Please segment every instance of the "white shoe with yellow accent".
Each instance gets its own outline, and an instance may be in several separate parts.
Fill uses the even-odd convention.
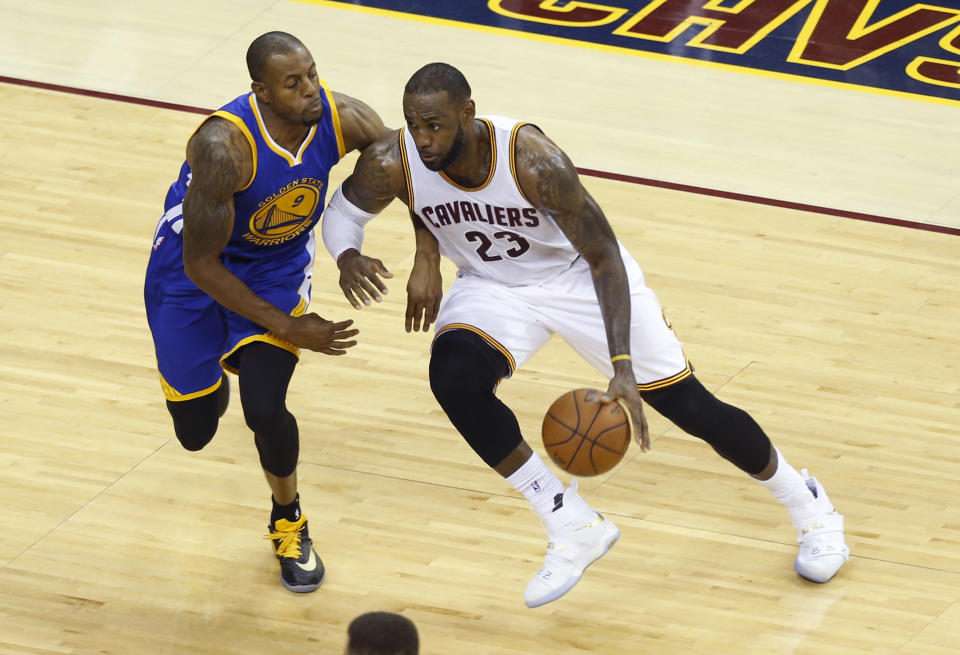
[[[587,567],[608,552],[619,537],[619,527],[593,510],[578,494],[576,480],[562,494],[558,494],[556,500],[560,506],[543,521],[549,538],[544,564],[528,585],[524,595],[525,604],[531,608],[540,606],[558,599],[572,589],[579,581]]]
[[[822,485],[803,468],[801,475],[814,497],[813,501],[803,508],[790,511],[792,521],[798,532],[799,553],[796,558],[794,568],[799,575],[814,582],[823,583],[831,579],[849,558],[849,550],[844,539],[844,517],[836,511],[830,502]]]

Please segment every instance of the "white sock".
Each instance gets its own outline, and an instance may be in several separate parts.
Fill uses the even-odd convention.
[[[524,464],[507,479],[533,506],[535,512],[542,520],[550,515],[555,507],[555,496],[564,494],[564,485],[546,466],[535,451]]]
[[[774,448],[777,455],[777,469],[773,476],[767,480],[758,481],[772,493],[775,498],[789,510],[803,508],[813,501],[814,497],[799,472],[786,461],[778,449]]]

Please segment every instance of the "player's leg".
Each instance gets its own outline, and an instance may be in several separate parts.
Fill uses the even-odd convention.
[[[287,589],[297,592],[312,592],[322,583],[325,573],[323,564],[315,552],[309,533],[306,515],[301,511],[297,483],[297,466],[299,455],[299,429],[296,420],[286,406],[287,389],[299,356],[298,348],[265,332],[262,327],[235,313],[227,312],[230,333],[227,353],[223,358],[224,367],[238,372],[241,402],[246,423],[253,433],[264,474],[272,494],[269,534],[279,565],[281,582]],[[312,239],[306,248],[271,261],[268,269],[257,267],[248,270],[243,262],[228,261],[228,266],[256,295],[290,315],[303,315],[309,306],[314,245]]]
[[[313,549],[306,518],[300,508],[296,471],[299,454],[299,432],[296,420],[286,406],[287,389],[297,362],[297,356],[289,350],[267,342],[254,340],[238,349],[231,361],[235,362],[239,371],[239,385],[241,404],[247,426],[252,430],[261,465],[272,493],[272,507],[269,530],[280,567],[280,580],[287,589],[297,592],[311,592],[322,583],[325,572],[322,562]]]
[[[148,322],[154,342],[161,384],[177,438],[186,450],[197,451],[207,445],[216,432],[219,420],[228,406],[230,393],[229,384],[219,361],[226,338],[225,319],[219,306],[207,295],[194,288],[192,293],[187,288],[172,296],[166,293],[173,285],[168,275],[162,283],[154,282],[149,273],[145,290],[145,305]]]
[[[545,564],[528,586],[525,595],[526,605],[535,607],[559,598],[578,582],[584,569],[609,550],[620,533],[616,526],[593,511],[579,495],[575,484],[566,489],[523,438],[515,415],[495,394],[499,381],[510,375],[546,342],[551,334],[527,318],[530,314],[503,288],[487,281],[461,278],[457,280],[446,297],[438,319],[438,334],[431,349],[430,370],[431,388],[448,417],[474,451],[527,499],[547,530],[549,543]]]
[[[836,512],[821,484],[805,471],[799,472],[788,463],[756,422],[747,412],[719,400],[692,375],[682,381],[660,389],[640,392],[644,401],[687,433],[702,439],[712,446],[716,452],[761,483],[785,506],[798,533],[799,552],[795,561],[795,570],[804,577],[816,582],[827,582],[840,568],[850,555],[843,536],[843,516]]]
[[[217,431],[219,419],[225,412],[229,404],[230,390],[229,380],[226,373],[221,373],[219,383],[212,392],[185,400],[167,398],[166,405],[173,421],[176,437],[185,449],[191,451],[199,451],[209,443]]]
[[[639,389],[644,401],[686,432],[707,442],[722,456],[766,486],[787,509],[800,534],[800,552],[795,563],[796,570],[806,578],[820,582],[827,581],[846,560],[849,552],[843,542],[842,516],[835,513],[817,480],[797,472],[786,462],[755,421],[744,411],[720,401],[697,381],[683,353],[682,347],[666,318],[654,293],[646,286],[638,264],[624,251],[624,260],[631,286],[631,353]],[[573,278],[563,281],[565,301],[545,310],[559,334],[590,363],[609,377],[613,372],[601,317],[595,299],[587,313],[578,313],[585,305],[579,301],[592,287],[592,280],[582,274],[579,280]]]

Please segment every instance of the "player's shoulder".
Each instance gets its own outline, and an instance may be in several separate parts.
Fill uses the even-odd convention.
[[[560,147],[536,125],[532,123],[521,123],[516,129],[514,140],[514,153],[518,175],[536,175],[542,172],[550,171],[565,170],[570,167],[569,159]]]
[[[343,93],[335,91],[330,92],[332,102],[334,103],[340,116],[341,121],[348,120],[363,116],[374,111],[367,104],[358,99]]]
[[[231,121],[217,115],[212,115],[207,118],[197,129],[189,139],[187,145],[188,160],[195,158],[209,158],[218,159],[227,157],[243,159],[252,157],[252,145],[238,125]]]
[[[254,154],[255,144],[248,140],[248,136],[233,121],[214,115],[207,118],[188,140],[186,151],[186,159],[192,171],[194,180],[201,179],[216,180],[218,187],[235,192],[249,185],[256,173]],[[191,188],[199,186],[194,183]]]
[[[579,187],[579,180],[577,171],[571,160],[561,148],[536,125],[527,123],[517,128],[514,141],[514,160],[516,178],[524,195],[536,204],[547,201],[547,197],[543,195],[543,190],[559,185],[570,188]]]
[[[366,103],[356,98],[336,91],[331,91],[332,102],[336,108],[347,151],[357,149],[362,150],[374,142],[388,131],[378,113]]]
[[[233,139],[235,134],[242,136],[242,130],[231,121],[224,117],[216,114],[207,117],[199,126],[190,138],[189,142],[195,142],[199,144],[214,144],[227,140]]]
[[[515,133],[518,137],[520,134],[537,133],[542,134],[542,130],[534,123],[526,120],[503,115],[491,114],[478,115],[477,118],[488,122],[493,125],[496,130],[509,133]]]
[[[522,122],[516,127],[515,142],[515,146],[518,150],[531,150],[547,152],[552,152],[560,148],[544,133],[540,127],[535,124],[528,122]]]

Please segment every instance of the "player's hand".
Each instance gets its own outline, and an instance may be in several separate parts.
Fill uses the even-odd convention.
[[[622,372],[618,372],[611,381],[606,393],[600,396],[600,401],[605,402],[617,401],[626,413],[631,424],[631,429],[634,439],[640,446],[643,452],[648,451],[651,447],[649,435],[649,429],[644,414],[641,400],[632,370],[628,369]]]
[[[435,322],[439,311],[440,302],[443,296],[441,271],[437,262],[423,262],[416,258],[407,285],[407,304],[405,320],[405,326],[406,332],[417,331],[422,328],[423,332],[427,332],[431,324]]]
[[[361,304],[370,306],[371,298],[378,302],[382,302],[382,295],[387,294],[387,287],[380,277],[389,279],[393,277],[380,260],[352,252],[343,256],[338,263],[340,274],[339,284],[347,300],[352,304],[355,309],[361,309]]]
[[[349,320],[336,323],[325,319],[314,313],[310,313],[296,317],[292,317],[285,332],[278,336],[296,346],[329,355],[342,355],[346,353],[346,349],[353,347],[357,342],[351,339],[360,332],[356,329],[348,329],[354,321]]]

